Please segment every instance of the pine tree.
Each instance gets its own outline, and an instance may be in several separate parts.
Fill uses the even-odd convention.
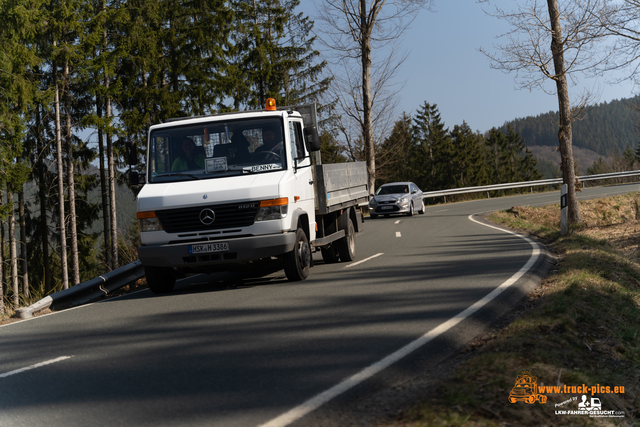
[[[230,65],[228,83],[229,95],[233,100],[233,110],[263,108],[267,98],[275,98],[277,105],[294,105],[313,102],[319,102],[329,86],[331,79],[321,75],[327,62],[319,60],[320,53],[313,48],[316,38],[310,35],[313,29],[313,22],[302,13],[296,13],[295,10],[300,4],[299,0],[273,0],[258,2],[251,0],[235,0],[232,4],[236,13],[228,53]]]
[[[472,131],[466,122],[461,125],[455,125],[451,133],[452,144],[453,148],[453,156],[454,188],[460,188],[478,185],[483,185],[477,181],[483,182],[485,174],[483,170],[485,165],[485,157],[482,136]]]
[[[452,143],[448,132],[445,128],[436,105],[425,102],[417,111],[414,121],[414,137],[421,148],[416,150],[414,169],[418,170],[416,183],[419,187],[428,191],[450,188],[453,182],[451,157],[452,153]]]
[[[412,162],[411,156],[414,149],[414,143],[412,129],[412,117],[404,112],[401,117],[396,121],[393,129],[390,135],[383,143],[376,158],[377,166],[377,179],[379,185],[387,182],[408,181],[413,179],[411,170]]]
[[[0,104],[0,161],[2,165],[0,177],[0,188],[5,187],[7,192],[7,204],[0,213],[3,218],[8,215],[9,223],[10,258],[13,298],[13,305],[17,308],[19,301],[18,270],[15,224],[15,213],[13,196],[14,192],[21,192],[28,175],[28,170],[22,159],[22,149],[26,126],[26,114],[35,97],[36,85],[30,79],[30,70],[40,62],[35,49],[35,38],[41,19],[41,3],[17,0],[0,4],[0,18],[3,24],[0,28],[0,92],[3,100]],[[0,301],[0,314],[4,312],[4,303]],[[0,284],[0,300],[4,297]]]

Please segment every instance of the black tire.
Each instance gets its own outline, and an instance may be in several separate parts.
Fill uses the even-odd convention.
[[[346,229],[347,235],[335,242],[336,247],[341,261],[344,262],[352,262],[355,258],[355,230],[351,219],[348,219],[347,230]]]
[[[144,266],[147,284],[151,291],[157,294],[164,294],[172,291],[175,285],[176,280],[174,272],[171,268],[161,267],[154,267]]]
[[[373,219],[375,219],[379,216],[375,214],[374,214],[370,214],[370,218]]]
[[[414,214],[414,207],[413,202],[411,202],[410,207],[410,209],[408,213],[407,212],[407,216],[413,216]]]
[[[420,214],[424,214],[425,212],[424,199],[422,199],[421,202],[421,209],[417,212]]]
[[[293,250],[284,255],[284,265],[285,273],[289,281],[299,281],[304,280],[308,277],[311,264],[311,251],[306,233],[300,228],[298,228],[296,234],[296,243]]]
[[[332,244],[328,247],[322,247],[321,250],[322,257],[325,263],[329,264],[338,262],[339,258],[335,244]]]

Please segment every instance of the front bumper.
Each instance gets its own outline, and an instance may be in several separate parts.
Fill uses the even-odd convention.
[[[258,236],[252,236],[205,242],[185,242],[166,244],[139,246],[138,251],[138,256],[144,266],[188,268],[194,269],[211,265],[238,263],[281,255],[292,250],[295,246],[296,232],[285,232],[287,233]],[[189,246],[193,244],[212,243],[221,243],[226,241],[229,245],[229,250],[225,252],[194,254],[189,254]]]
[[[377,215],[404,213],[409,213],[411,204],[410,203],[405,205],[389,204],[385,204],[373,206],[369,205],[369,212]],[[391,209],[388,208],[391,207]]]

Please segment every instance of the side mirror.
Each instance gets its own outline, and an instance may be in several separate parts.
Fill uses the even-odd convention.
[[[303,131],[305,137],[305,141],[307,146],[307,150],[310,152],[320,151],[321,144],[317,129],[315,126],[306,126]]]
[[[127,153],[128,165],[133,166],[138,164],[138,154],[137,147],[134,142],[128,141],[125,144],[127,148]]]
[[[145,184],[145,179],[144,175],[142,175],[135,171],[131,171],[129,174],[129,181],[131,186],[136,186]]]

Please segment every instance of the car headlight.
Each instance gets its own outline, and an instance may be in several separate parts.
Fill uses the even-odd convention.
[[[138,212],[137,217],[139,221],[139,229],[141,232],[156,231],[162,231],[163,229],[161,224],[159,220],[156,216],[155,212]]]
[[[369,202],[369,205],[377,205],[377,201],[375,199],[371,199]]]
[[[265,200],[261,201],[257,216],[256,217],[256,221],[272,220],[286,218],[288,211],[288,198],[283,198],[269,200]]]
[[[410,197],[403,197],[399,199],[397,203],[402,205],[407,204],[410,202]]]

